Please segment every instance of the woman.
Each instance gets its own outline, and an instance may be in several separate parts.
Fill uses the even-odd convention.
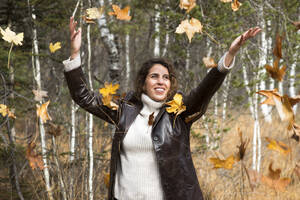
[[[152,59],[144,63],[138,74],[135,91],[127,93],[126,97],[120,102],[118,111],[113,110],[103,105],[99,95],[91,93],[86,87],[83,73],[80,67],[80,59],[79,54],[81,42],[81,29],[76,30],[76,22],[70,17],[71,55],[69,60],[64,61],[65,67],[65,75],[70,92],[74,101],[89,112],[108,122],[115,124],[116,128],[112,143],[110,174],[110,182],[108,199],[131,200],[199,200],[203,198],[191,157],[189,136],[191,124],[204,114],[211,98],[221,85],[226,75],[234,62],[234,57],[241,45],[248,39],[255,36],[262,29],[258,28],[250,29],[234,40],[228,52],[220,59],[218,67],[211,69],[202,82],[186,96],[182,97],[186,110],[176,117],[173,113],[166,112],[165,101],[173,97],[176,91],[177,82],[171,64],[162,59]],[[148,122],[153,117],[153,123]]]

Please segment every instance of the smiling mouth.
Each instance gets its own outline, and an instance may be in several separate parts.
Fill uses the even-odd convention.
[[[155,88],[155,91],[160,92],[164,92],[166,90],[163,88]]]

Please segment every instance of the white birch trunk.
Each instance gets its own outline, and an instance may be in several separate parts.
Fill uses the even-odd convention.
[[[189,71],[190,69],[190,47],[189,44],[186,50],[186,58],[185,63],[186,61],[185,67],[186,71]]]
[[[125,39],[125,58],[126,62],[125,60],[126,64],[126,85],[128,89],[130,86],[129,82],[130,78],[131,69],[130,66],[130,57],[129,53],[130,49],[130,37],[129,33],[127,33]]]
[[[262,31],[260,35],[261,36],[260,40],[261,44],[260,45],[261,49],[259,52],[259,62],[258,66],[261,67],[261,70],[259,70],[258,75],[259,79],[262,79],[263,75],[264,73],[265,75],[265,70],[263,67],[266,63],[267,62],[268,46],[268,42],[266,36],[266,32],[264,31]],[[266,104],[262,104],[261,107],[262,113],[266,122],[271,123],[272,119],[270,111],[271,111],[271,107]],[[259,21],[259,25],[262,30],[266,30],[266,24],[264,16],[263,4],[261,4],[259,8],[258,15]],[[259,90],[265,90],[266,88],[266,83],[264,80],[260,80],[260,85]]]
[[[155,37],[154,40],[154,57],[159,57],[160,55],[160,15],[159,8],[158,4],[155,4],[155,9],[154,26]]]
[[[53,200],[52,187],[51,189],[50,180],[49,169],[47,157],[47,148],[46,143],[45,132],[43,122],[40,117],[39,120],[39,129],[41,138],[42,154],[44,166],[43,172],[44,172],[45,183],[47,192],[48,194],[48,199]],[[37,35],[37,31],[34,25],[33,26],[33,31],[32,29],[33,35],[33,44],[34,60],[33,71],[35,81],[37,85],[37,90],[41,90],[41,83],[40,66],[39,55],[38,57],[39,52]],[[36,18],[36,16],[34,13],[34,8],[32,8],[32,21],[34,22]],[[42,104],[42,100],[38,103]]]
[[[93,167],[94,163],[93,156],[93,115],[91,114],[87,114],[89,115],[88,122],[89,120],[88,127],[88,134],[89,138],[88,142],[89,154],[89,181],[88,179],[89,187],[89,200],[93,200]],[[90,25],[88,25],[87,28],[87,37],[88,55],[88,60],[87,64],[88,68],[88,76],[90,88],[93,91],[92,79],[91,74],[91,50],[90,31]]]
[[[105,14],[104,14],[97,20],[101,38],[108,52],[109,56],[109,61],[110,81],[112,81],[116,80],[119,76],[119,70],[120,72],[119,63],[119,52],[117,46],[115,42],[115,37],[110,31],[108,28],[107,23],[107,19]],[[105,6],[104,4],[104,0],[98,0],[100,6]]]

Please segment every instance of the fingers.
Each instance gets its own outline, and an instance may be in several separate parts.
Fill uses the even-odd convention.
[[[75,28],[76,30],[77,21],[74,21],[74,17],[72,17],[74,16],[70,17],[70,21],[69,26],[71,37],[73,37],[73,36],[76,32]]]
[[[81,28],[80,28],[76,31],[73,32],[75,33],[71,35],[71,41],[73,41],[77,36],[81,34]]]

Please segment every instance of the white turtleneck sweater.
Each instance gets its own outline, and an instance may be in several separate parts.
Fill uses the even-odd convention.
[[[118,164],[115,183],[114,196],[119,200],[163,200],[163,193],[156,158],[151,137],[152,125],[148,125],[149,116],[154,112],[154,120],[163,103],[154,101],[146,95],[142,93],[141,99],[143,103],[143,108],[130,127],[123,141],[121,150],[120,159],[121,162]]]

